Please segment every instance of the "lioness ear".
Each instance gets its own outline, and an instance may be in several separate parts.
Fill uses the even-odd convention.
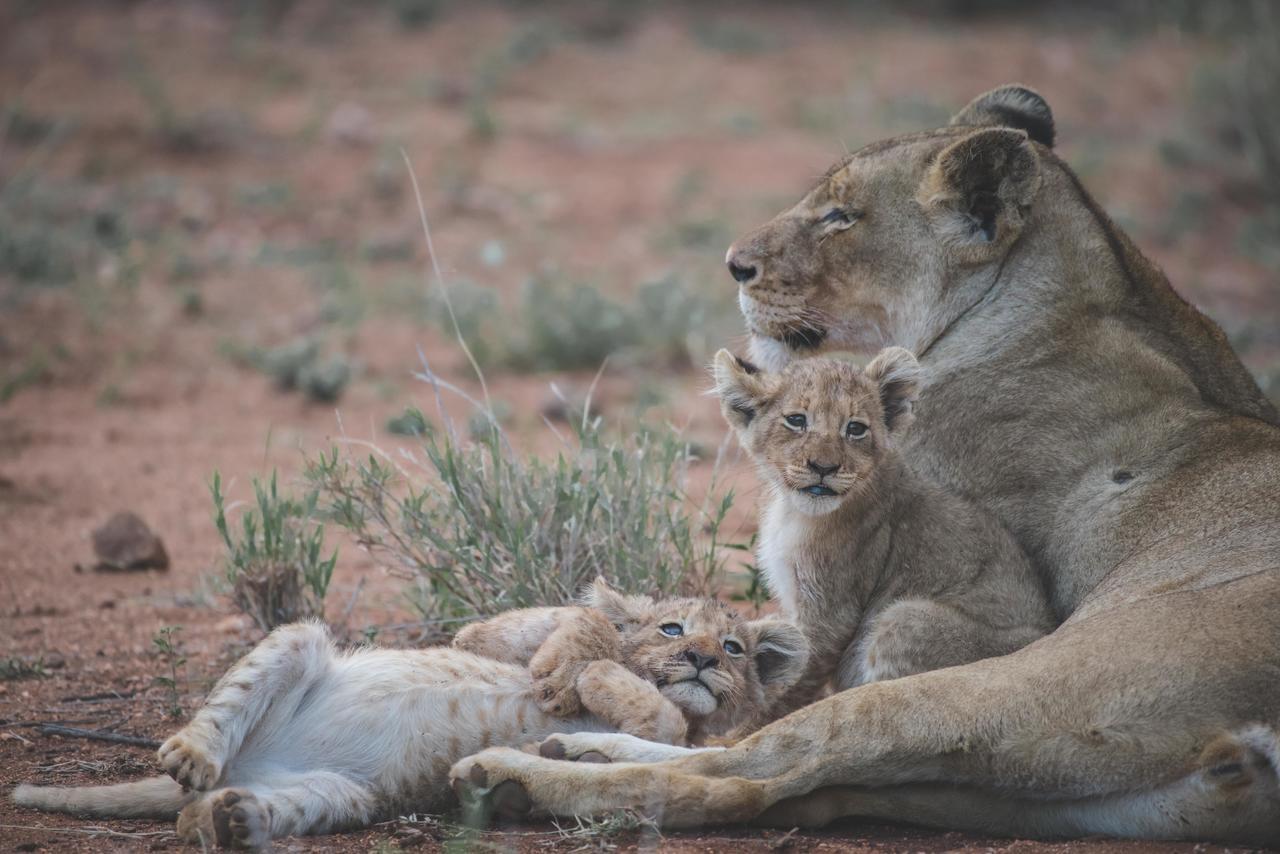
[[[1019,129],[1026,132],[1029,138],[1048,147],[1053,147],[1055,139],[1055,128],[1053,116],[1048,104],[1040,94],[1029,88],[1018,84],[1007,84],[978,96],[951,119],[950,125],[1000,127]]]
[[[716,353],[713,364],[713,372],[715,383],[715,393],[721,398],[723,416],[736,429],[745,428],[755,417],[760,407],[767,402],[770,387],[769,376],[748,361],[735,356],[725,348]]]
[[[912,419],[912,405],[918,397],[921,374],[921,368],[915,356],[909,351],[900,347],[890,347],[881,351],[867,366],[864,373],[878,385],[886,425],[892,432],[908,425]]]
[[[601,575],[585,590],[580,599],[583,605],[598,610],[611,622],[620,627],[643,620],[653,604],[653,600],[645,596],[626,595],[614,589]]]
[[[791,623],[775,619],[763,619],[748,622],[744,628],[755,635],[754,658],[760,683],[774,689],[789,687],[801,678],[808,662],[810,650],[808,642],[802,632]]]
[[[951,244],[961,264],[983,263],[1000,257],[1022,230],[1025,214],[1041,185],[1039,158],[1024,131],[997,128],[977,131],[952,144],[940,153],[927,174],[918,196],[945,242]]]

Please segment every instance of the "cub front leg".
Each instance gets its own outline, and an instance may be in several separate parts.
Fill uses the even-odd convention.
[[[672,745],[684,745],[688,739],[688,722],[681,710],[659,692],[655,685],[642,679],[614,661],[597,660],[584,667],[576,683],[577,692],[585,709],[624,733],[648,741]]]
[[[273,709],[278,713],[290,707],[285,698],[308,686],[324,672],[333,654],[333,646],[326,630],[319,623],[298,623],[278,628],[228,671],[215,686],[205,703],[188,725],[166,741],[158,751],[158,760],[163,770],[186,789],[206,792],[218,783],[227,764],[236,754],[248,733]]]
[[[453,648],[505,663],[527,666],[535,653],[561,624],[585,609],[578,607],[542,607],[519,609],[505,612],[486,620],[467,625],[457,633],[452,643]]]
[[[894,603],[876,617],[864,640],[846,652],[836,676],[836,686],[840,690],[860,684],[886,680],[973,662],[1011,653],[1044,635],[1043,627],[1033,625],[997,627],[954,608],[930,600],[912,600]]]
[[[577,613],[566,618],[547,639],[530,661],[529,668],[534,681],[534,700],[545,713],[560,717],[569,717],[580,713],[583,705],[579,692],[579,680],[589,666],[595,662],[616,660],[621,654],[617,630],[602,613],[588,609],[577,609]]]

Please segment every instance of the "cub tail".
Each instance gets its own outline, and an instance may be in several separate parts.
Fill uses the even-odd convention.
[[[185,792],[175,780],[165,775],[138,781],[104,786],[76,787],[48,787],[19,784],[11,795],[16,805],[47,811],[69,813],[88,817],[107,818],[141,818],[174,820],[181,809],[197,797],[199,793]]]

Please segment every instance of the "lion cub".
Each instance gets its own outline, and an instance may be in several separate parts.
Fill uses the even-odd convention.
[[[257,848],[278,837],[322,833],[443,806],[450,798],[448,772],[453,762],[490,746],[520,746],[561,732],[617,732],[680,745],[707,728],[724,729],[766,707],[799,678],[806,664],[807,644],[796,626],[774,619],[748,621],[715,600],[626,597],[597,580],[582,607],[542,608],[510,612],[460,632],[455,648],[338,650],[321,624],[303,622],[277,629],[226,673],[189,724],[160,747],[159,762],[169,776],[102,787],[62,788],[19,786],[13,797],[18,805],[104,817],[176,817],[181,838],[232,847]],[[501,656],[498,661],[467,649]]]
[[[864,369],[826,358],[795,361],[778,373],[766,373],[722,349],[715,357],[714,374],[723,412],[772,493],[761,515],[758,561],[784,615],[798,623],[810,642],[811,656],[806,674],[774,716],[815,700],[828,681],[836,690],[1009,653],[1048,633],[1054,624],[1042,583],[1014,539],[993,516],[913,471],[895,446],[917,396],[920,368],[914,356],[903,348],[887,348]]]

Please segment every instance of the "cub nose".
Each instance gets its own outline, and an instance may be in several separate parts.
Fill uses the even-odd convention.
[[[838,471],[840,467],[839,463],[828,465],[821,464],[809,459],[807,465],[809,469],[821,477],[825,477]]]
[[[737,283],[745,285],[753,281],[758,277],[760,269],[757,263],[731,247],[727,254],[726,261],[730,274]]]
[[[691,649],[685,651],[684,658],[698,670],[715,667],[718,663],[718,658],[714,656],[708,655]]]

